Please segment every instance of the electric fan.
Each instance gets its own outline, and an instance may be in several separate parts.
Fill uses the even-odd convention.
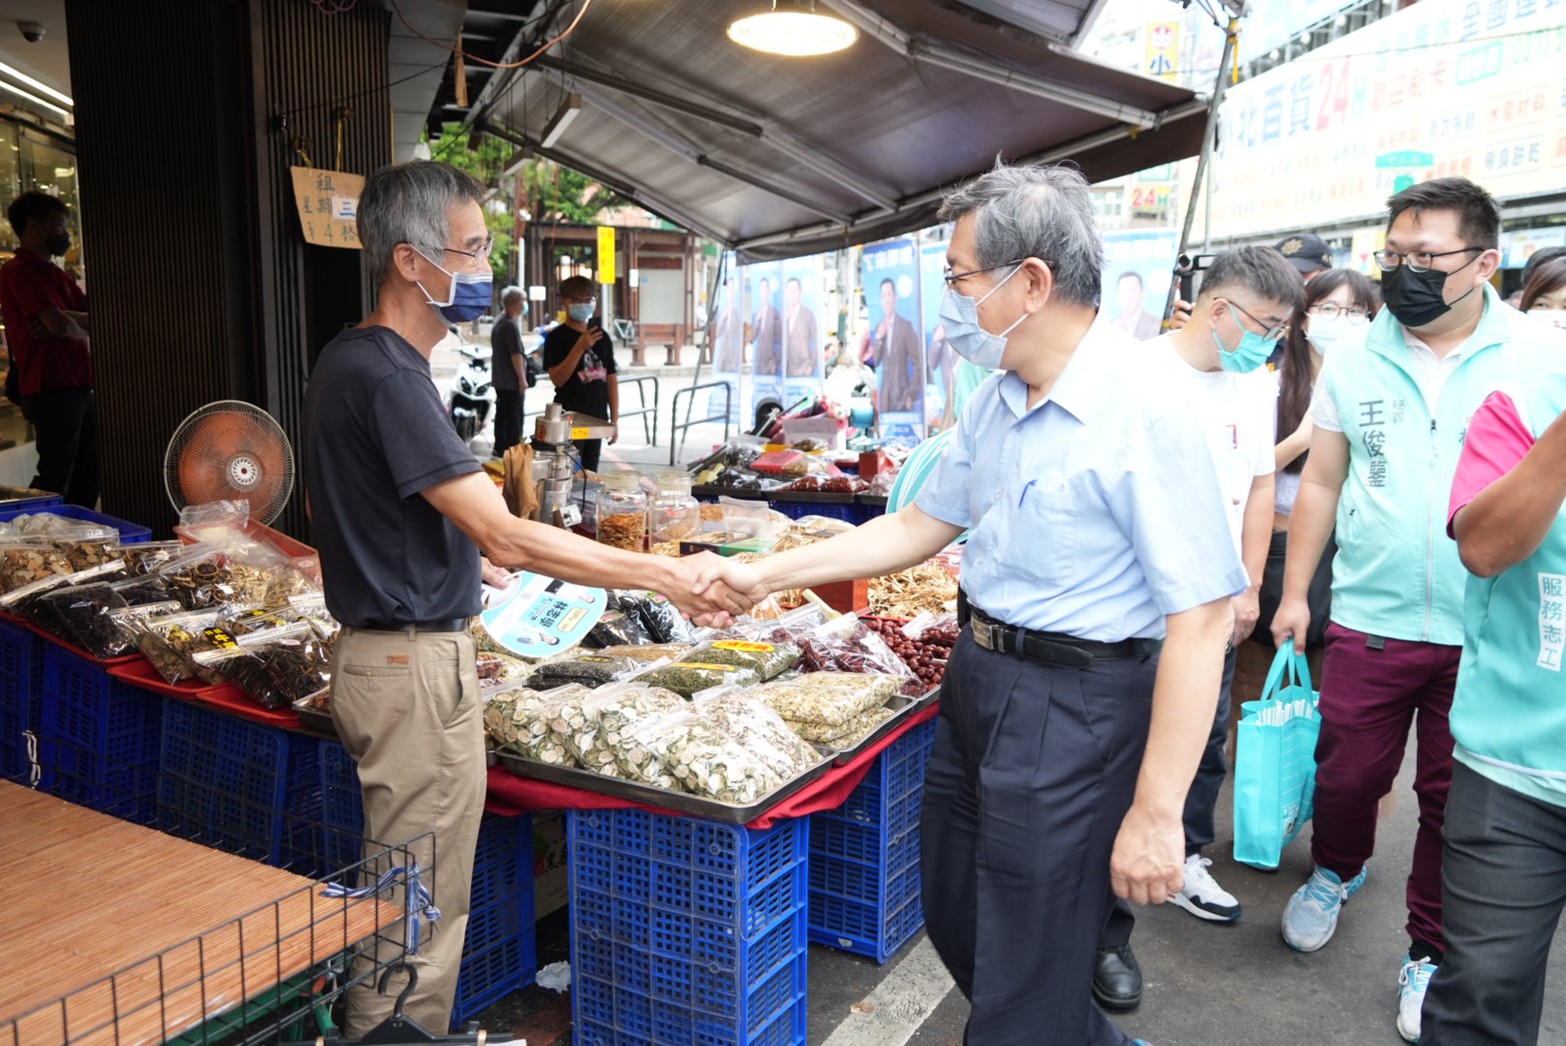
[[[166,451],[164,472],[166,492],[175,509],[222,500],[249,500],[251,519],[268,524],[282,511],[292,492],[296,472],[293,452],[280,425],[269,413],[250,403],[227,399],[202,406],[185,418],[175,431]]]

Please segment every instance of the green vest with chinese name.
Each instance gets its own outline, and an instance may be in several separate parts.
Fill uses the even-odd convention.
[[[1566,514],[1563,510],[1535,553],[1493,578],[1469,577],[1465,602],[1465,642],[1450,721],[1458,759],[1482,775],[1545,802],[1566,806],[1566,678],[1562,672],[1566,651]],[[1556,375],[1507,391],[1526,425],[1537,438],[1566,406],[1566,376]]]
[[[1338,410],[1350,451],[1350,465],[1338,505],[1331,619],[1342,626],[1385,638],[1457,646],[1463,642],[1463,588],[1467,574],[1444,527],[1452,483],[1469,419],[1490,393],[1503,385],[1515,385],[1566,365],[1557,331],[1503,303],[1489,286],[1484,286],[1485,311],[1434,408],[1425,401],[1402,328],[1385,308],[1373,322],[1365,347],[1331,357],[1321,377]]]

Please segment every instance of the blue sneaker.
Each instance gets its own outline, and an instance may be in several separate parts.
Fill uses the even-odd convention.
[[[1397,1023],[1397,1030],[1404,1040],[1411,1043],[1419,1043],[1421,1034],[1422,1006],[1430,979],[1438,967],[1427,958],[1415,959],[1406,954],[1403,959],[1399,980],[1399,1009]]]
[[[1283,938],[1290,947],[1302,952],[1314,952],[1325,946],[1334,934],[1342,905],[1362,887],[1368,875],[1368,865],[1345,885],[1338,875],[1317,865],[1308,881],[1292,896],[1283,913],[1281,926]]]

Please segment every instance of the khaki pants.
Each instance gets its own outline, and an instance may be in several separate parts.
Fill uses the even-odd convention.
[[[414,852],[441,918],[423,929],[418,956],[412,960],[419,982],[404,1011],[432,1034],[445,1034],[449,1028],[468,917],[473,858],[485,794],[486,766],[474,640],[469,633],[408,633],[343,629],[333,664],[332,713],[340,738],[358,765],[364,813],[366,859],[387,846],[415,841]],[[405,979],[398,975],[382,996],[370,984],[357,987],[348,994],[345,1035],[360,1038],[388,1016]],[[380,962],[391,961],[397,951],[388,942],[377,949]],[[404,937],[401,926],[385,935],[388,941]],[[369,968],[365,958],[354,973]]]

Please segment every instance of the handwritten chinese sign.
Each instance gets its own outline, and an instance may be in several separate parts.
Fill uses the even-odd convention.
[[[290,171],[303,234],[307,243],[320,246],[362,249],[356,226],[357,205],[365,182],[364,176],[335,171],[295,166]]]

